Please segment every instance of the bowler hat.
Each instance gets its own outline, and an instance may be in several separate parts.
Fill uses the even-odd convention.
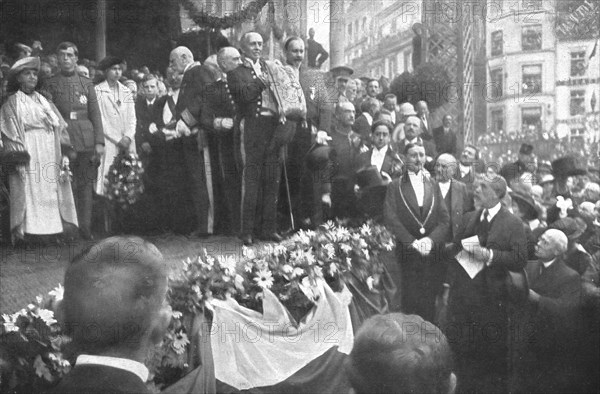
[[[370,165],[362,168],[357,171],[356,174],[357,185],[362,189],[366,189],[378,187],[383,187],[387,186],[388,181],[387,183],[383,178],[380,172],[375,165]]]
[[[579,238],[583,234],[587,228],[587,226],[583,220],[579,221],[573,218],[569,217],[565,217],[554,222],[549,225],[549,228],[557,229],[562,231],[566,235],[569,240],[575,240]]]
[[[554,160],[552,163],[552,170],[555,177],[564,178],[570,176],[574,176],[583,175],[587,173],[587,172],[583,166],[579,164],[577,158],[573,156],[567,156]]]

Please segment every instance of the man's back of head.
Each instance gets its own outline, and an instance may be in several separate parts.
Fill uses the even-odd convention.
[[[376,315],[365,321],[356,334],[353,348],[346,366],[347,375],[356,394],[377,393],[387,394],[396,393],[452,393],[456,385],[456,378],[452,372],[452,359],[449,345],[444,335],[437,327],[418,316],[395,313],[384,315]]]
[[[73,340],[76,352],[94,355],[103,355],[140,360],[149,347],[160,341],[171,319],[171,310],[166,300],[168,285],[168,271],[161,254],[154,245],[137,237],[111,237],[97,243],[74,258],[65,273],[64,296],[61,306],[65,331]]]

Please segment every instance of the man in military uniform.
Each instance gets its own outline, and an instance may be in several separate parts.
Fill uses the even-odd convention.
[[[71,142],[75,152],[71,158],[71,164],[73,175],[73,191],[80,229],[81,236],[85,239],[92,239],[91,227],[93,187],[98,176],[97,166],[104,152],[104,137],[99,106],[93,83],[90,79],[79,75],[76,71],[78,52],[76,45],[70,42],[63,42],[57,46],[57,54],[60,73],[47,80],[43,89],[48,98],[54,103],[68,124],[68,130]]]
[[[236,110],[229,87],[226,73],[238,67],[241,63],[241,57],[239,51],[232,47],[225,47],[220,49],[217,55],[217,60],[220,75],[214,83],[207,85],[203,93],[202,106],[200,121],[202,128],[208,131],[207,135],[209,145],[211,162],[215,208],[216,222],[221,232],[234,234],[239,231],[240,219],[240,179],[234,158],[235,156],[233,129]]]
[[[239,110],[238,124],[242,174],[242,185],[241,238],[245,245],[252,245],[254,235],[266,240],[279,241],[283,238],[277,233],[276,218],[279,185],[281,173],[279,152],[281,147],[276,134],[285,132],[280,127],[279,107],[274,94],[269,86],[267,64],[261,57],[263,42],[261,35],[256,32],[247,32],[242,36],[241,44],[244,57],[242,65],[227,74],[229,85],[235,104]]]

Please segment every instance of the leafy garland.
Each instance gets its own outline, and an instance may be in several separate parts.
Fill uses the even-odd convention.
[[[242,22],[257,18],[262,9],[267,3],[270,0],[255,0],[247,4],[244,8],[239,11],[223,17],[217,17],[197,9],[195,3],[191,0],[180,0],[180,3],[187,12],[192,20],[199,26],[215,29],[225,29],[230,28]]]

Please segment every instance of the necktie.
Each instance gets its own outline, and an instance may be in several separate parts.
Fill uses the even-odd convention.
[[[488,212],[487,208],[483,212],[483,218],[480,222],[478,228],[477,234],[480,242],[480,245],[484,247],[486,246],[489,229]]]
[[[544,273],[546,269],[545,265],[543,264],[541,264],[540,267],[540,275],[541,277]]]

